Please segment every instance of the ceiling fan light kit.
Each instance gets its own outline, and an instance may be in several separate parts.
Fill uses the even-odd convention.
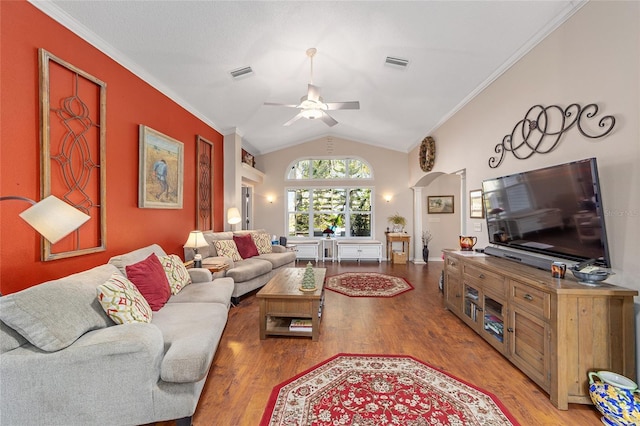
[[[332,117],[326,113],[327,110],[356,109],[360,108],[358,101],[340,102],[334,102],[324,103],[323,99],[319,94],[319,88],[313,84],[313,58],[318,50],[314,48],[308,48],[306,54],[310,59],[310,82],[308,85],[308,91],[306,95],[301,97],[300,103],[296,105],[265,102],[265,105],[272,106],[278,106],[301,109],[299,113],[282,125],[287,126],[292,124],[296,121],[302,118],[311,119],[319,119],[327,125],[331,127],[339,123]]]

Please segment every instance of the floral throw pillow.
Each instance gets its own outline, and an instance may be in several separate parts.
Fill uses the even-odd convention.
[[[272,249],[271,240],[269,234],[263,233],[250,233],[253,239],[257,248],[259,254],[272,253]]]
[[[152,316],[152,311],[150,306],[134,284],[125,277],[119,274],[114,274],[105,283],[97,287],[97,297],[102,307],[109,317],[117,324],[142,323],[147,323],[151,322]]]
[[[239,253],[236,245],[233,240],[215,240],[214,243],[218,256],[230,257],[234,261],[238,261],[243,260]]]
[[[167,276],[171,290],[171,294],[177,294],[186,286],[192,283],[192,281],[187,269],[181,259],[177,255],[173,254],[172,255],[160,256],[158,257]]]

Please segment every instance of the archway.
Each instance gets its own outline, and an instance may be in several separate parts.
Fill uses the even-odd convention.
[[[458,248],[458,235],[464,234],[465,224],[463,212],[467,210],[466,189],[466,173],[464,169],[452,173],[436,172],[429,173],[423,176],[411,187],[414,193],[414,254],[414,263],[424,263],[423,258],[417,254],[422,253],[423,244],[422,239],[423,231],[429,231],[434,239],[429,244],[429,259],[439,260],[441,251],[446,248]],[[427,201],[429,196],[442,196],[445,195],[454,195],[454,208],[452,214],[436,214],[428,212]]]

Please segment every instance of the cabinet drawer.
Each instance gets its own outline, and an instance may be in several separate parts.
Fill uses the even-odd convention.
[[[466,264],[463,264],[463,271],[464,279],[474,283],[480,284],[484,288],[490,289],[499,294],[504,295],[506,287],[504,277],[492,272]]]
[[[550,296],[549,294],[525,284],[515,281],[511,281],[511,294],[513,302],[517,305],[542,318],[549,319],[550,317]]]
[[[459,276],[460,270],[460,264],[458,260],[447,256],[445,258],[445,267],[447,271],[453,274],[458,274]]]

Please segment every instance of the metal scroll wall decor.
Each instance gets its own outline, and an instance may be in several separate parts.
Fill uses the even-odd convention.
[[[196,211],[196,229],[201,230],[213,230],[213,169],[213,143],[205,139],[198,135],[196,143],[197,144],[196,155],[197,190]]]
[[[501,165],[507,152],[512,152],[515,157],[521,160],[529,158],[534,154],[545,154],[554,150],[559,143],[563,134],[575,126],[583,136],[594,139],[603,137],[611,132],[615,124],[615,118],[611,115],[604,116],[597,122],[598,132],[592,132],[587,128],[588,120],[594,119],[600,108],[595,104],[589,104],[583,107],[575,102],[564,109],[556,105],[547,106],[535,105],[528,110],[524,118],[515,125],[511,133],[505,136],[501,142],[495,146],[494,150],[497,156],[490,157],[488,163],[491,168],[496,168]]]
[[[39,49],[40,94],[41,104],[41,197],[55,195],[91,217],[81,228],[54,245],[42,238],[42,260],[46,261],[82,255],[106,250],[106,169],[105,164],[106,126],[106,87],[105,83],[43,49]]]

